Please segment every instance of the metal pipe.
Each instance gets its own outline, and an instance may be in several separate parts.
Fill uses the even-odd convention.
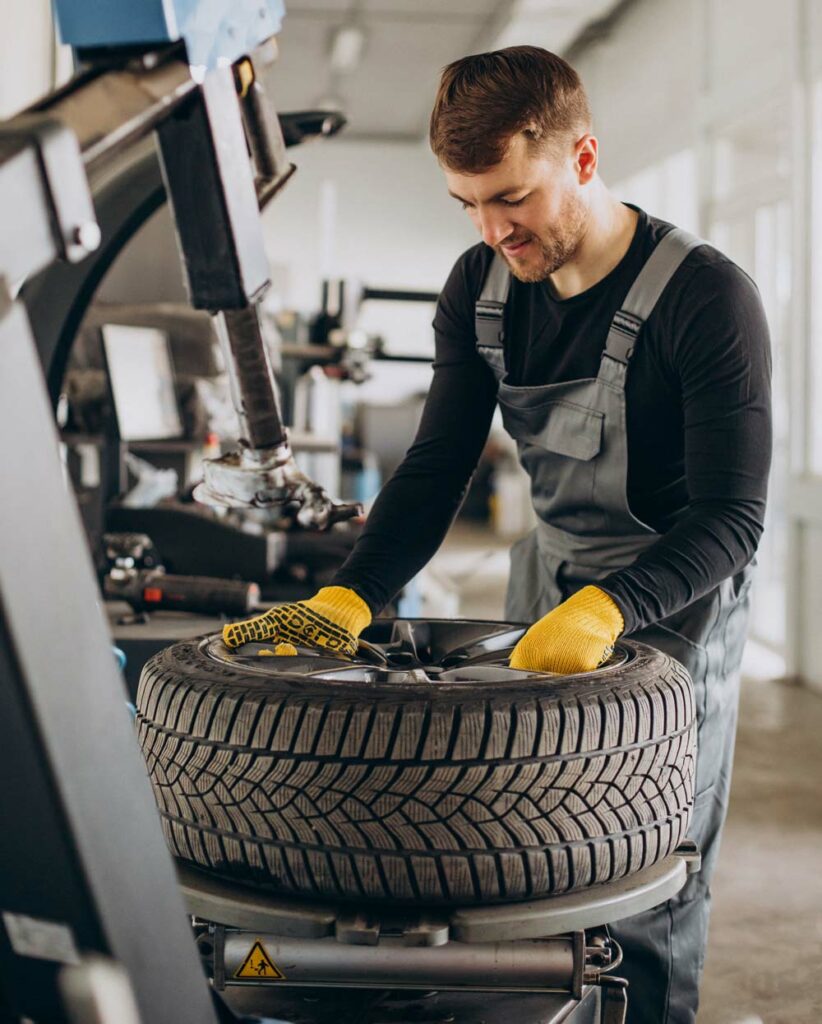
[[[253,304],[243,309],[221,311],[214,316],[215,327],[227,365],[233,402],[239,418],[243,437],[254,450],[287,445],[287,433],[282,421],[272,367],[260,324],[258,306]]]
[[[522,942],[472,943],[451,942],[438,946],[407,946],[402,939],[381,938],[377,946],[343,944],[334,938],[304,939],[226,930],[222,950],[222,964],[215,963],[215,976],[224,976],[226,985],[321,985],[366,988],[433,988],[442,990],[539,992],[554,991],[572,993],[575,987],[575,955],[573,939],[568,936]]]
[[[246,59],[245,67],[252,80],[244,87],[240,86],[241,107],[246,136],[256,171],[256,187],[261,210],[275,196],[295,172],[296,166],[288,160],[282,128],[279,118],[270,103],[265,90],[258,79],[258,62],[253,56]]]
[[[264,90],[255,76],[242,100],[244,117],[250,148],[258,175],[268,181],[290,175],[294,166],[287,160],[285,144],[278,120],[270,109]]]

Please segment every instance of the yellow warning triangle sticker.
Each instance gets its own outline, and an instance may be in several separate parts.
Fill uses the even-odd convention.
[[[258,980],[264,979],[269,980],[285,980],[285,976],[276,965],[264,948],[260,940],[256,940],[247,956],[232,977],[237,979]]]

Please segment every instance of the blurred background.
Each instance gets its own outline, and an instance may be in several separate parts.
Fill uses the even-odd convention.
[[[577,68],[588,90],[600,145],[602,177],[615,194],[712,241],[755,279],[765,304],[773,343],[775,443],[767,525],[758,560],[733,804],[717,892],[703,1015],[707,1024],[810,1023],[822,1019],[819,997],[797,964],[822,953],[822,812],[820,794],[822,706],[822,337],[822,0],[506,0],[289,0],[277,60],[269,70],[277,110],[341,110],[349,123],[339,135],[292,149],[297,174],[263,216],[273,283],[264,305],[283,401],[301,465],[337,497],[369,502],[400,460],[415,431],[431,372],[432,318],[438,292],[458,255],[477,240],[468,218],[449,197],[426,140],[428,116],[442,65],[465,54],[520,43],[538,44],[561,54]],[[162,501],[196,483],[200,460],[232,442],[236,427],[208,317],[189,312],[170,217],[163,205],[146,222],[105,276],[72,353],[58,406],[66,453],[90,536],[99,524],[101,472],[94,440],[103,366],[109,369],[119,426],[130,459],[124,479],[133,507]],[[509,545],[531,526],[528,491],[511,443],[497,421],[462,512],[441,552],[399,598],[405,614],[500,617]],[[0,0],[7,28],[0,38],[0,117],[9,117],[72,74],[72,54],[56,40],[48,0]],[[134,383],[147,364],[161,369],[167,392],[148,399]]]
[[[615,4],[606,0],[500,2],[496,0],[290,0],[272,76],[276,106],[283,111],[322,107],[343,110],[349,124],[335,139],[294,149],[298,170],[283,198],[267,208],[265,223],[274,284],[266,304],[284,339],[294,343],[355,332],[354,343],[371,349],[374,336],[389,359],[370,359],[362,381],[333,384],[338,409],[330,422],[310,425],[329,433],[341,428],[369,464],[356,493],[367,492],[396,465],[413,434],[433,355],[432,319],[435,297],[459,253],[476,241],[472,225],[448,195],[425,141],[428,115],[441,66],[466,53],[527,41],[560,52],[575,65],[588,89],[601,146],[601,175],[617,195],[714,242],[753,276],[762,294],[771,327],[774,356],[775,449],[767,529],[760,552],[752,633],[759,662],[775,675],[800,676],[809,687],[822,688],[822,636],[816,628],[816,611],[822,604],[822,421],[813,411],[822,400],[822,6],[812,0],[792,0],[776,10],[763,0],[634,0]],[[14,14],[14,29],[0,39],[0,114],[6,117],[71,74],[71,52],[56,42],[47,0],[2,1]],[[184,303],[185,293],[168,212],[162,208],[107,276],[98,298],[108,304]],[[525,500],[505,437],[495,428],[492,472],[481,474],[486,495],[470,502],[465,515],[507,538],[527,528],[527,512],[511,508]],[[303,405],[331,405],[330,396],[302,395],[297,415],[312,418]],[[330,390],[317,373],[300,391]],[[323,304],[324,281],[341,286]],[[332,324],[316,324],[324,310]],[[399,293],[366,297],[369,290]]]

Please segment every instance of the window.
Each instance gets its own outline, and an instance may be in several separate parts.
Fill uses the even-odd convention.
[[[791,264],[790,204],[786,198],[773,202],[752,203],[744,206],[734,201],[732,213],[710,225],[710,240],[751,275],[759,288],[770,329],[773,361],[773,454],[765,528],[757,557],[759,564],[753,595],[751,636],[776,651],[783,651],[786,643],[786,602],[788,539],[787,491],[790,467],[791,403],[789,399]]]
[[[811,414],[808,419],[810,472],[822,476],[822,416],[812,411],[822,409],[822,77],[816,81],[812,94],[813,130],[811,169],[812,194],[811,199],[810,251],[810,405]]]
[[[697,177],[695,153],[691,150],[683,150],[668,157],[617,184],[612,191],[621,199],[637,205],[652,215],[668,221],[694,233],[698,231]]]

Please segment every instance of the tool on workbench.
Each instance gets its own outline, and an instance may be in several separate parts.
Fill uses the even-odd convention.
[[[187,576],[168,574],[161,570],[133,570],[112,569],[104,579],[105,597],[125,601],[136,611],[174,610],[206,614],[246,615],[264,607],[260,602],[260,589],[257,583],[209,577]]]
[[[246,615],[265,607],[260,601],[260,586],[256,583],[210,576],[169,574],[162,563],[159,554],[148,535],[129,531],[128,533],[106,533],[103,538],[108,570],[101,581],[105,598],[127,602],[137,612],[168,610],[183,611],[209,615]]]

